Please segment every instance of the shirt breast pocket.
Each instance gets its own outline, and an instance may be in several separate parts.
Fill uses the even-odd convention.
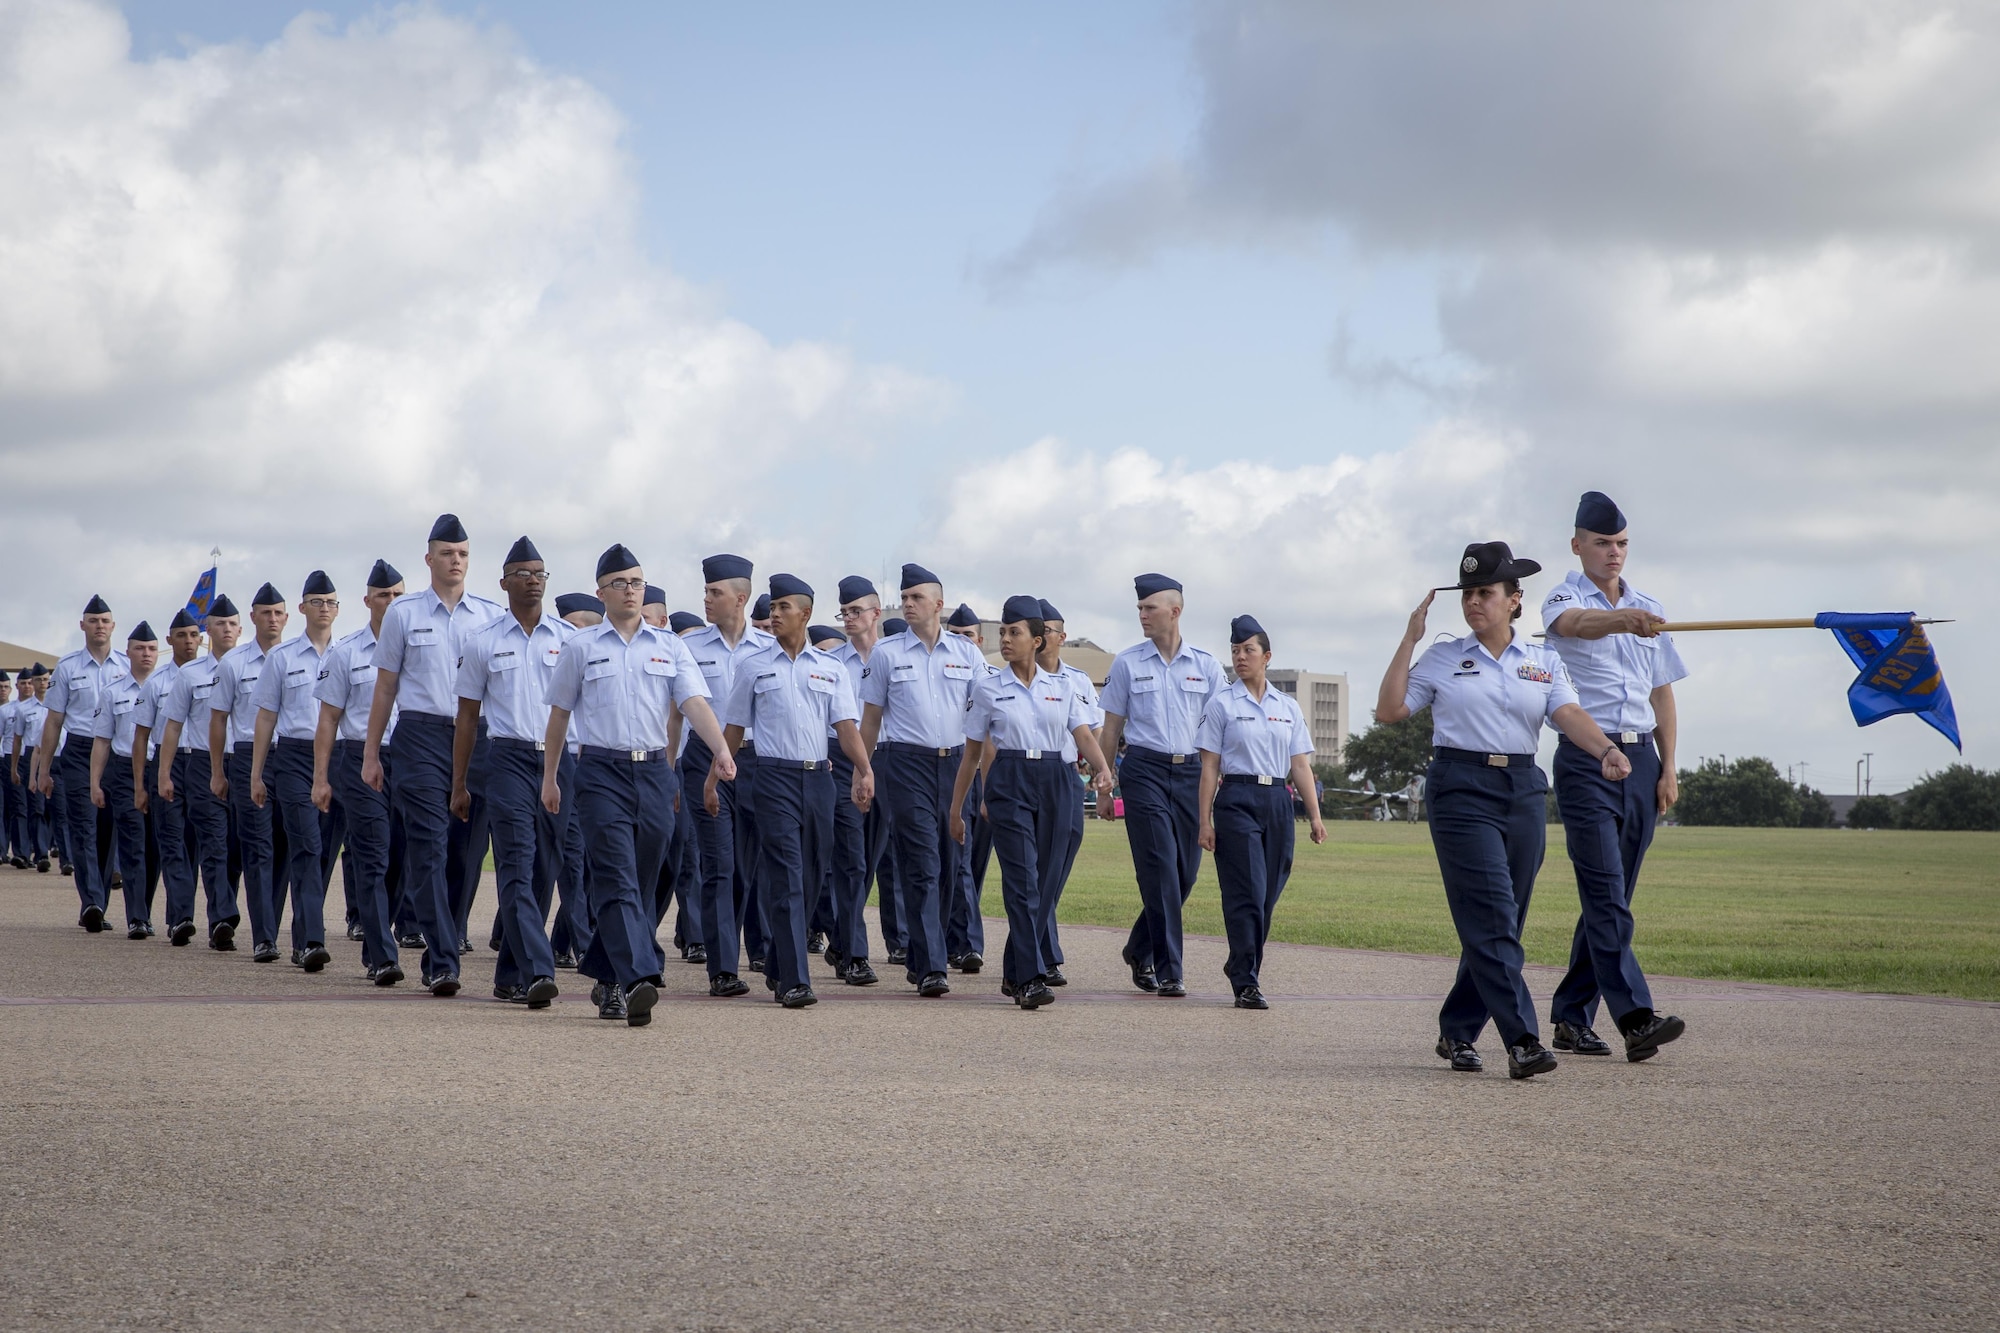
[[[114,700],[111,705],[111,710],[114,716],[131,711],[136,706],[137,700]]]
[[[835,692],[834,682],[829,678],[816,674],[812,674],[807,677],[807,687],[817,694],[830,695]]]
[[[962,663],[945,663],[942,668],[942,672],[945,678],[959,683],[969,682],[973,677],[973,668],[970,664]]]
[[[889,682],[892,686],[899,685],[905,685],[915,682],[918,677],[918,667],[914,664],[896,664],[891,670]]]
[[[585,662],[582,675],[583,680],[588,684],[595,683],[599,684],[617,675],[617,665],[609,656]]]
[[[213,682],[193,686],[191,690],[191,698],[198,702],[206,702],[212,694],[214,687]]]
[[[495,672],[502,672],[516,670],[521,666],[521,659],[517,653],[509,652],[504,654],[496,654],[489,660],[489,670]]]
[[[643,672],[649,677],[671,679],[677,675],[677,666],[672,660],[658,657],[649,657],[643,664]]]
[[[439,641],[438,629],[434,626],[419,626],[410,628],[406,635],[405,644],[408,649],[433,648]]]
[[[1208,690],[1208,682],[1206,677],[1196,674],[1184,674],[1179,679],[1180,690],[1187,693],[1206,694]]]

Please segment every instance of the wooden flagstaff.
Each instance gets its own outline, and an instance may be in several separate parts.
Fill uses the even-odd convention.
[[[1789,618],[1785,619],[1755,619],[1670,622],[1658,627],[1663,632],[1704,631],[1728,630],[1816,628],[1815,618]],[[1953,622],[1949,620],[1912,618],[1911,624],[1922,625]]]

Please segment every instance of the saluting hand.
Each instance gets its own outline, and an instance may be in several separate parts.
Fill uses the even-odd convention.
[[[1405,641],[1414,644],[1421,642],[1425,634],[1427,622],[1427,613],[1433,602],[1436,594],[1434,590],[1429,592],[1410,616],[1406,628]]]

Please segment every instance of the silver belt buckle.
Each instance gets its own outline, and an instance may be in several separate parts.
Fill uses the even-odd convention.
[[[949,747],[939,747],[936,751],[936,757],[949,757],[950,753]]]
[[[1509,767],[1509,762],[1508,756],[1501,754],[1488,754],[1485,761],[1488,766],[1497,767]]]
[[[1268,786],[1273,785],[1273,778],[1267,775],[1259,775],[1255,778],[1258,785]]]
[[[1623,744],[1629,745],[1638,743],[1640,738],[1638,733],[1634,731],[1627,731],[1619,733],[1618,739]]]
[[[803,771],[817,771],[820,761],[809,760],[801,761]]]
[[[546,748],[546,741],[537,741],[532,743],[537,753],[545,752]]]
[[[628,751],[630,758],[633,762],[642,762],[646,759],[648,751],[641,749],[634,749]]]
[[[1185,756],[1181,754],[1172,754],[1170,757],[1170,764],[1179,765],[1185,763]]]
[[[1025,759],[1038,760],[1043,757],[1044,751],[1037,749],[1032,749],[1023,751]]]

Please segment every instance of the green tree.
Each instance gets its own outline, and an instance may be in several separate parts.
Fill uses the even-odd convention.
[[[1888,796],[1871,794],[1857,799],[1849,809],[1847,824],[1848,828],[1893,829],[1899,824],[1899,813],[1896,801]]]
[[[1836,817],[1832,804],[1824,794],[1802,783],[1797,789],[1800,805],[1798,826],[1804,828],[1830,828],[1834,826]]]
[[[1432,748],[1432,720],[1430,708],[1424,708],[1401,722],[1376,724],[1360,734],[1350,737],[1341,757],[1346,773],[1354,779],[1371,782],[1377,790],[1395,791],[1404,787],[1429,765]]]
[[[1966,764],[1953,764],[1941,773],[1929,774],[1902,795],[1899,823],[1905,828],[1929,830],[2000,830],[2000,772],[1984,772]]]
[[[1800,795],[1767,758],[1751,757],[1730,762],[1723,758],[1704,760],[1698,769],[1679,771],[1680,800],[1674,811],[1680,824],[1764,827],[1798,827],[1800,820]]]

